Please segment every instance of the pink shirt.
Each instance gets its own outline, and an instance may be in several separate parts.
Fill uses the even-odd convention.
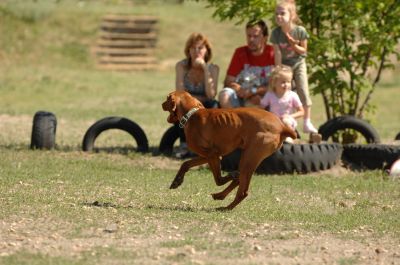
[[[289,90],[280,98],[277,97],[275,93],[269,91],[265,94],[260,103],[263,108],[270,107],[270,112],[271,112],[281,117],[285,114],[290,114],[296,112],[297,108],[301,106],[302,106],[302,104],[298,95],[294,92],[290,90]]]

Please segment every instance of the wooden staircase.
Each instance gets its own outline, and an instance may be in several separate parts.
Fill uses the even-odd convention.
[[[148,70],[157,68],[157,61],[155,57],[155,50],[157,42],[157,29],[158,19],[154,17],[146,16],[112,15],[106,15],[102,20],[100,27],[100,32],[94,50],[96,56],[97,66],[99,69],[112,70],[123,70],[127,71],[140,70]]]

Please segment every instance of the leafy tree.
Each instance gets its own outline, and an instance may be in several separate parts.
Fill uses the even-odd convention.
[[[321,94],[324,102],[326,113],[328,119],[345,114],[357,116],[362,118],[371,108],[370,100],[380,79],[383,70],[394,67],[390,59],[394,55],[400,60],[400,53],[398,44],[400,37],[400,0],[299,0],[296,1],[299,16],[310,35],[308,50],[309,81],[314,94]],[[275,1],[263,0],[206,0],[211,8],[215,8],[214,16],[218,17],[222,20],[235,19],[240,23],[251,19],[268,17],[272,18],[274,13]]]

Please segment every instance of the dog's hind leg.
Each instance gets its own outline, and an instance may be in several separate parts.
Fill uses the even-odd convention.
[[[207,159],[202,157],[196,157],[192,159],[184,162],[181,166],[174,179],[170,187],[170,189],[174,189],[180,186],[183,182],[185,173],[191,168],[195,166],[201,165],[207,163]]]
[[[231,183],[221,192],[212,194],[213,199],[216,200],[224,200],[229,193],[239,185],[239,179],[233,179]]]
[[[221,174],[221,167],[220,160],[219,156],[215,156],[217,157],[209,158],[208,163],[213,174],[215,182],[217,186],[221,186],[234,179],[234,175],[233,174],[229,174],[229,175],[223,177]]]
[[[244,150],[243,150],[239,165],[239,169],[240,173],[239,178],[239,185],[234,201],[226,207],[227,210],[231,210],[237,206],[240,202],[248,196],[248,191],[251,179],[253,174],[258,166],[264,158],[272,154],[276,150],[271,146],[267,146],[260,144],[254,144],[248,147]]]

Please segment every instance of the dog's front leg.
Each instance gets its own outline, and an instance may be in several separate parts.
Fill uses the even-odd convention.
[[[201,165],[207,163],[207,159],[202,157],[197,157],[182,163],[182,164],[173,181],[170,187],[170,189],[175,189],[180,186],[183,182],[185,173],[191,168],[195,166]]]

